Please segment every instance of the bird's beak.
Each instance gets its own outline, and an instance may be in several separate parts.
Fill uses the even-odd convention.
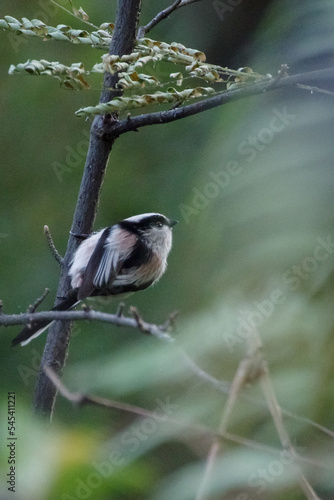
[[[175,226],[178,222],[177,220],[173,220],[173,219],[169,221],[169,226],[171,227]]]

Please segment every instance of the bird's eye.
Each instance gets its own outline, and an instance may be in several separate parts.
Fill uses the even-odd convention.
[[[156,222],[156,227],[160,229],[161,228],[163,227],[163,224],[159,221]]]

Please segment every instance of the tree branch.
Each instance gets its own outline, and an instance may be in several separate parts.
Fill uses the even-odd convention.
[[[321,500],[318,496],[299,467],[298,463],[296,459],[297,453],[291,442],[290,438],[283,421],[281,409],[276,397],[271,380],[268,366],[265,360],[263,360],[262,367],[262,372],[260,378],[261,386],[277,432],[283,449],[288,451],[293,459],[292,465],[295,470],[301,488],[308,500]]]
[[[207,434],[211,439],[212,435],[212,431],[203,425],[184,422],[171,418],[167,415],[166,415],[140,407],[125,403],[89,394],[85,394],[80,392],[70,392],[57,375],[51,368],[46,366],[44,367],[44,371],[59,391],[62,396],[74,404],[82,406],[83,405],[93,405],[109,409],[115,409],[128,412],[142,417],[153,418],[162,421],[167,421],[192,430],[195,431]]]
[[[226,434],[228,419],[240,393],[246,383],[260,379],[261,387],[263,392],[283,449],[289,453],[293,461],[292,465],[295,469],[298,482],[305,495],[308,500],[320,500],[299,467],[297,457],[297,453],[292,444],[282,418],[282,412],[277,400],[271,381],[268,365],[262,354],[262,344],[261,339],[255,328],[249,340],[248,351],[244,359],[240,362],[231,386],[228,399],[223,411],[218,431],[216,436],[213,441],[208,454],[205,472],[195,500],[204,500],[208,499],[210,494],[209,489],[215,464],[222,447],[222,441],[219,436]]]
[[[94,395],[77,392],[70,392],[68,388],[63,384],[57,374],[49,367],[45,365],[44,371],[54,385],[62,396],[73,404],[81,406],[86,405],[92,405],[108,409],[114,409],[129,412],[144,418],[151,418],[176,425],[180,426],[193,432],[199,433],[211,439],[216,438],[222,439],[260,451],[275,456],[280,456],[281,450],[266,445],[228,432],[216,433],[204,425],[196,423],[181,420],[173,418],[168,415],[161,415],[161,413],[126,403],[113,400]],[[315,466],[326,469],[333,470],[333,468],[330,464],[297,455],[296,460],[301,463]]]
[[[261,372],[263,360],[260,350],[262,344],[249,343],[248,351],[244,358],[240,362],[234,377],[229,391],[228,398],[223,410],[217,435],[213,440],[207,456],[205,471],[195,500],[206,500],[209,496],[209,487],[212,480],[213,471],[218,457],[222,450],[223,443],[219,436],[226,433],[228,420],[239,396],[242,390],[248,382],[252,382],[258,378]]]
[[[107,137],[115,138],[129,131],[136,131],[140,128],[145,126],[168,123],[191,116],[222,105],[248,97],[253,96],[280,89],[287,88],[298,87],[298,84],[317,83],[324,81],[329,81],[334,79],[334,67],[321,70],[284,77],[270,79],[251,84],[245,84],[237,88],[225,91],[218,95],[213,96],[195,103],[169,110],[138,115],[133,117],[129,116],[125,119],[113,123],[108,131],[106,131]]]
[[[137,38],[139,39],[144,38],[147,33],[151,30],[160,22],[169,16],[173,12],[177,9],[195,2],[199,1],[201,0],[175,0],[174,3],[159,13],[148,23],[144,26],[141,26],[138,30]]]
[[[112,314],[94,310],[89,308],[86,308],[81,311],[52,311],[30,312],[14,315],[0,315],[0,325],[5,326],[10,326],[22,324],[28,324],[39,320],[54,321],[100,321],[116,325],[129,327],[140,330],[142,332],[156,337],[169,342],[173,342],[174,339],[164,330],[157,325],[145,322],[136,312],[136,316],[132,318],[117,314]]]
[[[54,4],[59,8],[63,10],[73,17],[96,29],[98,29],[100,28],[87,20],[80,17],[76,16],[73,11],[71,11],[60,4],[54,0],[50,0],[50,2]]]
[[[95,117],[91,126],[89,147],[75,211],[71,231],[76,234],[89,234],[92,229],[96,214],[101,189],[109,156],[115,137],[106,138],[101,132],[106,126],[114,121],[114,117],[108,115]],[[52,418],[52,414],[56,397],[56,389],[42,369],[44,365],[52,366],[59,376],[66,361],[71,328],[71,322],[64,323],[54,323],[49,330],[36,387],[34,404],[36,412]],[[134,50],[135,37],[140,9],[141,0],[118,0],[118,5],[114,32],[110,46],[109,53],[119,55],[129,54]],[[70,234],[57,292],[58,297],[65,297],[70,289],[70,281],[68,275],[69,266],[73,255],[78,245],[78,239]],[[119,91],[113,91],[118,80],[118,76],[105,73],[104,78],[104,88],[100,97],[100,102],[107,102],[120,93]]]
[[[174,343],[181,363],[200,380],[216,390],[226,395],[230,395],[231,391],[231,383],[227,381],[217,379],[197,365],[195,361],[175,341],[175,339],[167,332],[173,325],[177,313],[172,313],[162,325],[151,324],[143,320],[136,309],[132,307],[133,318],[123,316],[124,304],[121,303],[116,314],[105,313],[86,308],[81,311],[52,311],[30,312],[14,315],[4,315],[2,309],[3,305],[0,299],[0,326],[13,326],[21,324],[27,324],[37,320],[77,321],[100,321],[116,325],[121,327],[123,326],[133,328],[143,333],[151,335],[170,343]],[[334,432],[319,424],[309,419],[299,416],[288,410],[281,408],[281,412],[288,417],[300,421],[317,429],[328,436],[334,439]],[[257,406],[266,407],[266,403],[259,399],[252,397],[245,393],[241,393],[240,398],[252,404],[256,404]]]

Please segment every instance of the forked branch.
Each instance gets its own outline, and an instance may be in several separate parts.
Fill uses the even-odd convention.
[[[98,396],[77,392],[71,392],[61,381],[59,377],[53,369],[48,366],[44,366],[43,371],[62,396],[73,404],[79,406],[92,405],[111,410],[116,410],[128,412],[143,418],[151,418],[181,427],[193,434],[200,435],[209,439],[209,440],[216,439],[227,441],[247,447],[271,455],[280,456],[281,450],[257,442],[222,430],[220,433],[216,433],[206,426],[195,422],[185,421],[160,412],[149,410],[144,408]],[[327,463],[296,455],[296,461],[326,469],[333,470],[333,467]]]
[[[137,37],[138,39],[142,38],[160,22],[165,19],[173,12],[177,9],[181,7],[189,5],[196,2],[201,0],[175,0],[174,3],[159,13],[148,23],[144,26],[142,26],[138,29],[138,33]]]

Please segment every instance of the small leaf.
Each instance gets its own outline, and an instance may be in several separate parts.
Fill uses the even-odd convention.
[[[108,30],[113,31],[114,29],[114,24],[112,23],[104,23],[100,25],[99,30]]]
[[[81,7],[78,9],[74,6],[72,0],[68,0],[71,6],[73,14],[80,19],[84,20],[85,21],[89,20],[89,16],[86,13]]]
[[[174,102],[182,102],[188,99],[201,97],[215,93],[214,89],[210,87],[198,87],[191,89],[186,89],[179,92],[171,86],[166,92],[162,92],[158,91],[154,94],[134,95],[130,97],[118,97],[106,103],[99,103],[98,105],[81,108],[76,112],[77,117],[104,114],[133,109],[141,107],[144,107],[155,104],[164,104]]]
[[[177,86],[181,86],[183,81],[183,74],[180,72],[175,72],[177,73],[172,73],[169,75],[171,79],[176,79],[176,84]]]
[[[74,14],[79,18],[80,18],[85,21],[88,21],[89,20],[89,16],[88,15],[82,8],[81,6],[76,12],[78,13]]]

